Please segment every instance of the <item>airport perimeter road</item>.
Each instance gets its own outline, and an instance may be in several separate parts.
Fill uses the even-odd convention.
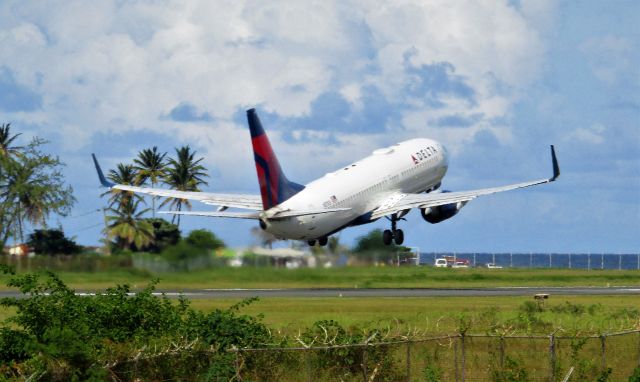
[[[210,289],[175,291],[171,290],[159,291],[153,294],[159,295],[164,294],[169,297],[176,297],[182,295],[189,298],[215,299],[220,298],[277,297],[307,298],[312,297],[393,297],[399,298],[404,297],[476,297],[499,296],[529,296],[540,293],[552,295],[636,295],[640,296],[640,286],[636,287],[524,287],[445,289],[431,288],[377,288],[365,289],[343,288],[322,288],[316,289],[312,288],[298,289]],[[23,295],[17,291],[1,291],[0,297],[22,297]],[[79,291],[78,294],[85,295],[90,295],[93,293],[84,293]]]

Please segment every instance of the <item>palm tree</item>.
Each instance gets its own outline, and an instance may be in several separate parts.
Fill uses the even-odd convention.
[[[22,134],[20,133],[11,136],[10,130],[11,128],[10,124],[2,124],[0,127],[0,158],[10,158],[13,156],[20,155],[22,147],[16,146],[12,147],[11,145],[16,138]]]
[[[110,170],[107,176],[108,179],[117,184],[131,185],[134,186],[140,185],[133,165],[127,164],[119,163],[115,170]],[[100,195],[103,197],[109,194],[109,207],[112,207],[117,204],[120,206],[126,204],[128,200],[133,198],[137,200],[141,199],[141,196],[129,191],[125,191],[116,189],[111,189]]]
[[[205,168],[199,164],[204,158],[195,159],[196,152],[191,150],[188,145],[176,149],[177,159],[169,158],[168,163],[168,167],[164,176],[163,182],[175,190],[184,191],[199,191],[199,186],[209,184],[202,178],[208,176]],[[160,204],[160,208],[168,204],[170,208],[181,211],[183,205],[191,210],[191,204],[188,199],[176,198],[168,198]],[[180,215],[174,215],[171,222],[179,226],[180,222]]]
[[[3,178],[5,182],[2,186],[2,198],[13,203],[15,213],[14,218],[17,222],[17,236],[24,242],[23,232],[25,220],[33,225],[40,225],[46,228],[46,219],[53,211],[62,215],[67,215],[70,206],[73,202],[72,189],[64,186],[62,182],[63,178],[61,171],[55,167],[61,166],[57,158],[36,151],[32,145],[26,147],[26,152],[19,155],[18,159],[5,162],[4,168],[5,172]]]
[[[117,209],[111,207],[108,209],[113,215],[107,216],[107,232],[109,237],[116,239],[116,245],[122,249],[142,249],[150,244],[154,242],[154,229],[151,223],[142,219],[142,215],[148,211],[147,209],[137,212],[138,206],[141,200],[135,200],[131,198],[127,198],[121,203]]]
[[[158,153],[156,145],[151,149],[144,149],[138,153],[138,158],[134,159],[134,168],[137,172],[137,180],[139,184],[144,183],[147,179],[150,180],[152,187],[155,187],[158,182],[164,176],[164,159],[167,153]],[[154,218],[156,209],[155,206],[156,197],[152,197],[152,215]]]

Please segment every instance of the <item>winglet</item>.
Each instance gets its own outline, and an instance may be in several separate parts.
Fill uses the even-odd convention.
[[[553,177],[548,180],[550,181],[555,181],[560,175],[560,171],[555,151],[554,145],[551,145],[551,152],[553,168]]]
[[[97,160],[96,156],[92,152],[92,156],[93,160],[100,182],[103,187],[112,188],[115,184],[116,183],[109,182],[105,177]]]

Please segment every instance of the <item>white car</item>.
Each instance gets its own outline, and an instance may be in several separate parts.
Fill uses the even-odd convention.
[[[448,267],[448,264],[447,259],[443,258],[438,258],[435,260],[434,267],[440,268],[441,267]]]
[[[501,269],[504,267],[494,264],[496,263],[487,263],[486,266],[486,268],[491,269]]]

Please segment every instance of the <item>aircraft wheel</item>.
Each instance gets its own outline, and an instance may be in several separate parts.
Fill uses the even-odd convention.
[[[394,233],[394,240],[397,246],[398,245],[402,245],[404,240],[404,234],[402,230],[401,229],[397,229]]]
[[[311,247],[315,246],[316,242],[316,240],[308,240],[307,242],[310,247],[311,245]]]
[[[328,241],[328,238],[325,236],[321,237],[318,240],[319,245],[323,247],[327,245]]]
[[[393,235],[391,231],[389,230],[384,230],[383,233],[383,243],[386,245],[390,245],[392,241],[393,237]]]

